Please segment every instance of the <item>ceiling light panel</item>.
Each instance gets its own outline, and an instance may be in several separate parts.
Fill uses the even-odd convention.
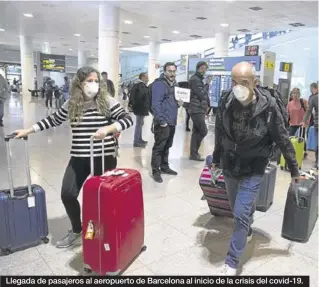
[[[30,18],[34,17],[33,14],[29,13],[24,13],[23,15],[28,18]]]
[[[78,33],[75,33],[74,36],[78,37],[82,36]]]
[[[133,24],[133,21],[129,20],[125,20],[124,23],[129,25]]]
[[[228,27],[230,25],[227,23],[221,23],[220,26],[223,27]]]
[[[0,27],[0,32],[4,32],[6,30],[1,28]]]
[[[172,31],[173,34],[180,34],[180,32],[176,30]]]

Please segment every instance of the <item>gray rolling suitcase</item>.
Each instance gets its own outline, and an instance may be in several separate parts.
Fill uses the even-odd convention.
[[[13,178],[11,164],[11,159],[9,142],[15,135],[11,135],[5,136],[5,140],[7,151],[8,170],[9,180],[9,190],[0,190],[0,247],[2,254],[7,255],[15,251],[24,249],[38,245],[42,242],[47,243],[49,242],[48,235],[48,227],[45,192],[42,187],[35,185],[31,185],[31,179],[29,166],[29,162],[27,142],[27,138],[24,138],[25,148],[25,165],[27,177],[27,186],[14,188],[13,183]]]
[[[302,180],[298,183],[291,185],[290,186],[287,196],[284,214],[282,229],[281,233],[282,237],[292,241],[300,242],[304,243],[308,241],[316,224],[317,219],[318,215],[318,177],[314,175],[313,177]]]
[[[271,206],[273,202],[274,192],[275,188],[276,178],[277,167],[273,165],[269,164],[266,169],[261,183],[256,206],[256,210],[263,212],[266,212]]]

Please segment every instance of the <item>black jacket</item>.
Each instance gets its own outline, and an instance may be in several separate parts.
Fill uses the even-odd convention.
[[[140,81],[133,85],[130,96],[129,101],[129,107],[131,107],[134,114],[138,116],[148,116],[149,114],[149,110],[150,104],[149,102],[150,98],[149,93],[149,89],[144,82]]]
[[[208,94],[209,86],[208,84],[204,84],[204,77],[198,72],[192,76],[189,81],[189,87],[191,90],[191,95],[189,107],[189,113],[192,114],[206,114],[207,110],[209,106],[209,101]]]
[[[111,80],[107,79],[106,81],[107,89],[108,93],[113,97],[115,96],[115,89],[114,84]]]
[[[295,156],[295,151],[290,140],[288,131],[285,127],[283,118],[277,105],[275,100],[268,91],[264,91],[255,90],[257,97],[256,109],[249,121],[249,127],[246,138],[241,142],[235,142],[231,127],[232,123],[231,106],[236,100],[232,92],[225,96],[226,100],[222,99],[216,115],[215,132],[215,149],[213,155],[213,162],[216,164],[221,164],[224,174],[233,177],[241,177],[255,175],[263,175],[271,154],[272,147],[274,142],[278,145],[281,150],[293,177],[299,175],[298,165]],[[226,104],[221,104],[223,100]]]

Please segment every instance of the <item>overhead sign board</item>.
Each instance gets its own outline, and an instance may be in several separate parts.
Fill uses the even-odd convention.
[[[259,46],[257,45],[253,45],[251,46],[245,46],[245,56],[258,56],[259,52]]]
[[[41,71],[58,72],[65,72],[65,56],[63,55],[55,55],[43,54],[41,53],[40,55]]]
[[[292,71],[292,63],[282,62],[280,62],[280,71],[283,72],[291,73]]]

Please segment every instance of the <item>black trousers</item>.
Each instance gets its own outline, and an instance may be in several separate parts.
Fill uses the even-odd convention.
[[[46,107],[50,107],[48,105],[50,102],[50,106],[52,109],[52,104],[53,94],[51,93],[47,93],[46,96],[46,102],[45,100]]]
[[[289,129],[289,136],[294,136],[297,131],[300,127],[301,126],[290,126]],[[300,136],[305,139],[306,128],[303,128],[303,134]],[[305,152],[307,151],[306,146],[306,140],[304,146],[304,150]]]
[[[186,128],[190,129],[189,128],[190,115],[188,109],[185,108],[186,114]]]
[[[90,158],[83,158],[71,157],[65,172],[62,185],[61,198],[64,205],[69,218],[71,222],[73,232],[78,233],[82,232],[81,214],[80,205],[77,199],[83,184],[87,178],[90,174]],[[112,156],[105,156],[105,170],[113,169],[116,168],[117,163],[117,159]],[[96,157],[94,161],[94,167],[95,175],[102,175],[102,157]]]
[[[191,114],[191,116],[193,123],[193,129],[191,138],[190,155],[192,157],[196,157],[199,155],[198,151],[200,147],[202,141],[206,136],[208,132],[208,131],[205,120],[205,114]]]
[[[153,175],[155,173],[159,173],[161,169],[165,169],[169,168],[168,157],[169,159],[169,150],[172,146],[175,133],[175,126],[170,126],[162,127],[158,124],[154,124],[154,136],[155,140],[152,152],[152,158],[151,163]]]

